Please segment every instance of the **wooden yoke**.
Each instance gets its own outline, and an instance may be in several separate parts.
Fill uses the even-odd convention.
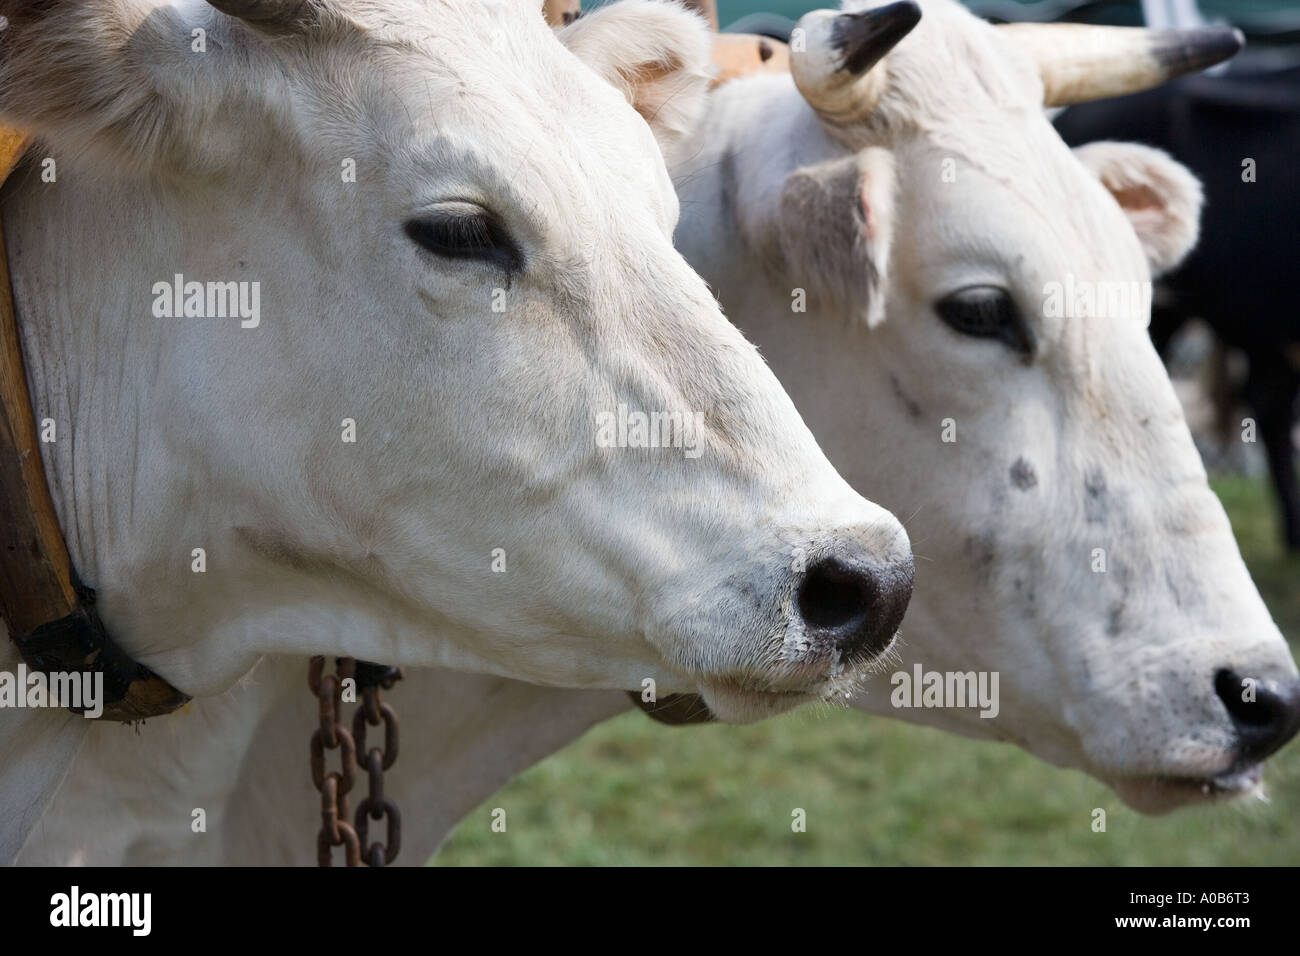
[[[543,0],[543,14],[548,24],[554,27],[563,26],[578,18],[581,14],[580,0]]]
[[[733,79],[756,73],[790,73],[790,57],[788,45],[778,40],[758,35],[718,33],[714,38],[713,61],[718,70],[712,85],[716,87]]]

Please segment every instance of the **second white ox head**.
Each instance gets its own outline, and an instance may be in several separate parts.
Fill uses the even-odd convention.
[[[906,519],[918,553],[915,596],[900,646],[905,671],[1000,672],[1000,714],[981,719],[978,707],[894,708],[889,682],[875,679],[858,706],[964,733],[1014,741],[1048,760],[1089,770],[1144,810],[1255,787],[1261,759],[1290,738],[1300,721],[1300,691],[1294,663],[1243,564],[1223,509],[1212,492],[1169,380],[1147,335],[1150,277],[1175,265],[1193,247],[1202,195],[1188,171],[1155,149],[1110,142],[1069,150],[1045,118],[1043,107],[1123,92],[1229,56],[1241,42],[1230,30],[1177,35],[1069,26],[994,28],[945,0],[858,12],[809,14],[792,37],[792,77],[756,77],[721,87],[704,121],[698,160],[678,176],[687,219],[678,246],[719,292],[723,306],[764,351],[833,462],[855,486]],[[691,221],[696,209],[725,223],[720,233]]]
[[[776,380],[670,242],[678,206],[653,133],[671,146],[705,96],[708,39],[703,23],[676,7],[626,3],[577,23],[556,41],[533,0],[477,0],[461,3],[244,0],[168,5],[124,0],[100,5],[56,2],[14,12],[4,40],[0,115],[36,130],[67,163],[59,188],[97,172],[105,214],[76,210],[88,249],[124,248],[115,268],[163,279],[260,281],[259,327],[194,319],[150,320],[147,286],[123,292],[107,270],[94,278],[132,318],[126,337],[105,336],[103,369],[121,369],[132,394],[103,416],[130,436],[108,472],[137,468],[132,499],[158,503],[130,512],[107,501],[98,532],[106,553],[87,554],[109,624],[189,692],[217,691],[265,651],[336,653],[489,671],[552,684],[638,688],[651,676],[666,690],[699,687],[724,718],[749,720],[848,686],[890,644],[910,594],[911,552],[899,522],[855,493],[831,468]],[[209,567],[201,576],[168,556],[183,542],[203,542]],[[342,419],[354,422],[356,442],[340,442]]]

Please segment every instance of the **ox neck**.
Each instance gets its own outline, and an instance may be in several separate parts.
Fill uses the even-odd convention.
[[[98,594],[98,611],[127,654],[196,695],[223,690],[255,665],[260,655],[248,647],[234,648],[217,671],[178,654],[235,611],[247,571],[239,563],[209,572],[197,556],[219,548],[211,509],[222,509],[212,493],[213,464],[187,444],[183,393],[188,375],[205,363],[186,353],[185,328],[165,320],[149,321],[150,291],[161,276],[172,276],[174,262],[210,239],[184,227],[204,219],[184,199],[158,183],[97,183],[91,170],[59,167],[57,181],[44,182],[39,157],[34,156],[5,183],[0,205],[7,240],[13,293],[33,417],[41,435],[40,450],[49,493],[75,574]],[[217,594],[194,600],[194,585],[201,581]]]
[[[16,696],[32,698],[30,682],[22,673],[28,665],[46,680],[34,685],[36,706],[63,706],[89,717],[133,721],[166,714],[183,705],[189,698],[125,653],[107,633],[96,611],[94,591],[79,584],[50,496],[28,390],[16,311],[6,262],[0,261],[0,434],[0,542],[0,607],[8,630],[24,661],[11,688]],[[0,180],[5,179],[26,148],[22,135],[0,130]],[[52,419],[44,419],[41,434],[45,441],[53,441]],[[0,259],[7,258],[1,242]]]

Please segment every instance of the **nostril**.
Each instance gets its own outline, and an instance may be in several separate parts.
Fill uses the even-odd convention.
[[[1300,680],[1293,678],[1283,682],[1259,679],[1249,682],[1235,671],[1224,669],[1215,674],[1215,691],[1232,718],[1237,732],[1239,753],[1243,759],[1259,760],[1280,748],[1300,730]]]
[[[1275,716],[1268,700],[1261,700],[1257,688],[1256,693],[1249,695],[1245,693],[1247,686],[1241,677],[1234,672],[1225,669],[1218,672],[1215,678],[1215,687],[1216,693],[1236,723],[1254,727],[1264,727],[1274,722]]]
[[[882,568],[835,558],[827,558],[815,564],[807,571],[798,593],[798,609],[808,634],[838,652],[840,662],[850,664],[879,656],[890,646],[910,600],[913,569],[909,555],[907,561],[891,563]]]
[[[809,626],[830,630],[838,630],[857,623],[872,605],[876,596],[876,586],[871,577],[835,559],[827,559],[809,568],[798,596],[798,604],[801,617]]]

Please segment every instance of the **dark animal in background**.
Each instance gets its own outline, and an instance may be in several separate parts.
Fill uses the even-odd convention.
[[[1139,141],[1164,149],[1191,169],[1204,183],[1206,199],[1199,245],[1181,267],[1160,281],[1152,314],[1151,336],[1162,352],[1177,328],[1196,315],[1208,322],[1225,344],[1243,350],[1250,364],[1244,395],[1254,414],[1281,505],[1285,542],[1291,551],[1300,553],[1300,496],[1292,435],[1300,382],[1300,168],[1300,67],[1269,72],[1187,77],[1149,92],[1070,107],[1055,122],[1062,136],[1071,146],[1101,139]]]

